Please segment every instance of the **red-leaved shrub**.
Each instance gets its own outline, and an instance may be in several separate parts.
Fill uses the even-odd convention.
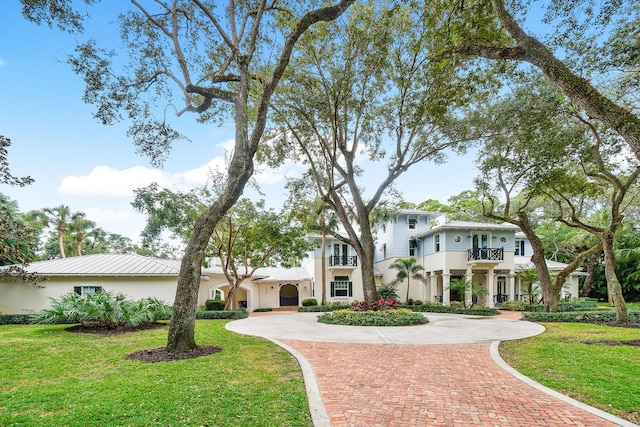
[[[373,302],[361,301],[354,301],[351,305],[350,310],[355,311],[379,311],[393,309],[397,309],[398,299],[381,299]]]

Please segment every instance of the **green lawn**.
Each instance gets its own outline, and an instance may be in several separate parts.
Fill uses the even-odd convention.
[[[151,364],[125,360],[126,355],[135,351],[160,347],[166,344],[167,328],[144,331],[109,337],[86,334],[74,334],[64,331],[65,325],[20,325],[0,326],[0,426],[308,426],[312,426],[302,377],[299,367],[291,355],[268,341],[234,334],[224,329],[226,321],[220,320],[197,321],[196,342],[203,345],[216,345],[222,347],[222,353],[196,359]]]
[[[606,340],[625,341],[640,340],[640,329],[622,328],[576,323],[542,323],[548,330],[540,335],[526,339],[502,342],[500,346],[500,354],[511,366],[540,383],[583,402],[633,422],[640,423],[640,346],[620,345],[588,344],[584,342],[600,342]]]

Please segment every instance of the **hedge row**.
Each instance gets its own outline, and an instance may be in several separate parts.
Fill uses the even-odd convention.
[[[248,317],[248,313],[245,308],[241,308],[228,311],[217,311],[219,310],[211,311],[213,310],[197,311],[196,314],[196,319],[243,319]]]
[[[0,314],[0,325],[23,324],[31,324],[35,318],[35,315],[29,314]]]
[[[584,311],[562,312],[532,312],[524,314],[524,319],[529,321],[540,322],[568,322],[589,323],[593,323],[597,324],[602,323],[612,323],[616,322],[616,313],[612,310],[599,310],[597,311]],[[629,322],[636,323],[640,323],[640,311],[628,311]]]
[[[329,312],[337,310],[348,309],[352,306],[349,304],[329,304],[327,305],[303,306],[298,308],[298,312]]]
[[[437,304],[422,304],[424,305],[416,306],[412,307],[411,309],[416,312],[427,312],[442,313],[457,314],[472,315],[491,316],[496,315],[500,312],[494,308],[482,307],[460,308],[452,306]]]

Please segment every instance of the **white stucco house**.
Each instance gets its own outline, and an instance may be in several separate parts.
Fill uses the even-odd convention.
[[[493,308],[508,300],[524,300],[528,297],[516,274],[519,270],[533,266],[530,260],[532,249],[524,234],[515,225],[457,221],[444,222],[442,213],[414,210],[402,210],[375,229],[375,271],[377,284],[387,283],[395,278],[396,271],[388,268],[397,258],[415,257],[425,271],[426,284],[412,280],[408,296],[415,300],[447,303],[463,297],[448,290],[451,279],[462,278],[484,286],[488,292],[476,302]],[[170,303],[174,300],[181,261],[145,257],[138,255],[97,254],[34,262],[27,269],[49,279],[39,288],[24,284],[0,280],[0,312],[7,314],[36,312],[48,306],[51,299],[69,292],[86,293],[101,289],[125,294],[134,299],[153,296]],[[258,269],[251,279],[245,280],[232,299],[232,307],[248,309],[298,307],[306,297],[321,300],[324,280],[327,303],[338,303],[364,299],[359,259],[353,248],[337,239],[328,237],[325,251],[325,266],[323,275],[320,236],[310,236],[318,245],[302,260],[300,268],[267,267]],[[203,268],[198,295],[198,306],[218,295],[225,299],[229,286],[220,267]],[[569,278],[559,297],[568,298],[578,296],[580,272],[574,272]],[[550,272],[561,270],[567,265],[547,260]],[[399,295],[406,296],[406,284],[400,284]]]

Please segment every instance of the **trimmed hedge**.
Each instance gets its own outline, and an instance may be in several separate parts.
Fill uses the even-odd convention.
[[[196,312],[196,319],[243,319],[248,317],[247,309],[243,308],[226,311],[208,311],[200,311]]]
[[[26,324],[30,324],[34,323],[35,315],[31,314],[0,314],[0,325],[11,325]]]
[[[500,312],[494,308],[482,307],[460,308],[452,306],[443,305],[439,304],[423,304],[423,305],[412,307],[412,310],[416,312],[429,312],[440,313],[457,314],[472,315],[491,316],[496,315]]]
[[[311,306],[317,306],[318,304],[317,299],[313,298],[302,299],[301,305],[306,307]]]
[[[320,315],[317,319],[321,323],[339,325],[362,326],[408,326],[428,323],[428,319],[422,315],[406,309],[355,311],[347,309],[343,309]]]
[[[271,308],[258,308],[253,311],[255,312],[270,312],[274,310]]]
[[[309,306],[305,307],[303,306],[298,308],[298,312],[329,312],[337,310],[348,309],[352,306],[349,304],[331,304],[327,305],[321,305]]]
[[[211,300],[206,300],[205,305],[205,310],[207,311],[224,310],[225,305],[225,301],[213,299],[209,299]]]
[[[616,323],[616,314],[614,310],[598,310],[596,311],[576,311],[554,312],[538,312],[524,313],[524,319],[529,321],[540,322],[565,322],[588,323],[593,323],[597,324],[602,323]],[[640,323],[640,311],[628,311],[629,322],[634,323]]]

